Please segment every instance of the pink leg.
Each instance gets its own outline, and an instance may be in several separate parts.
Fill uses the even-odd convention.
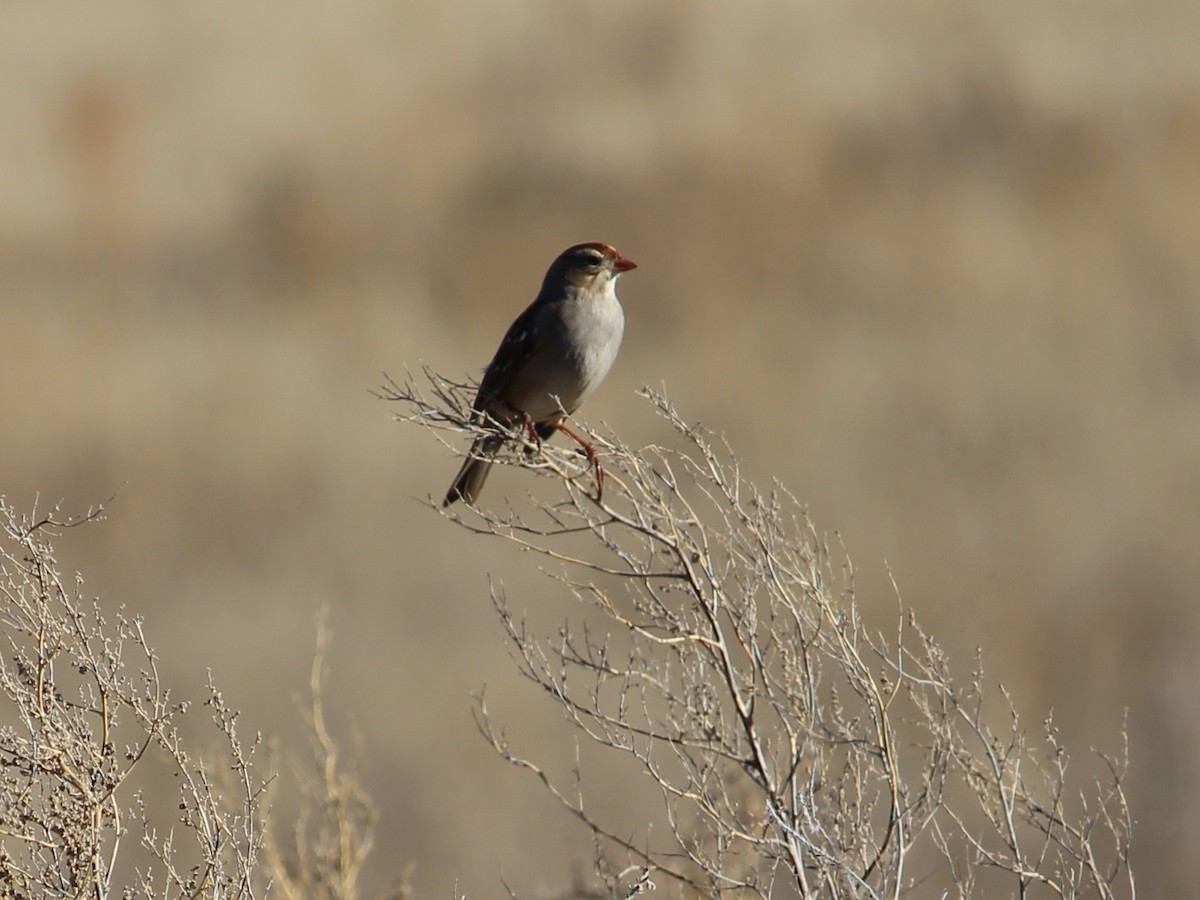
[[[529,442],[533,444],[538,448],[541,444],[541,440],[537,433],[535,424],[528,412],[521,411],[521,421],[527,432]]]
[[[597,489],[596,499],[598,503],[602,496],[604,472],[598,456],[593,445],[560,421],[553,424],[555,428],[563,432],[576,441],[583,450],[589,463],[594,467]]]

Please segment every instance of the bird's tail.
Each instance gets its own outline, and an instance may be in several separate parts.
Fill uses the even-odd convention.
[[[473,445],[469,455],[464,462],[448,491],[442,504],[445,508],[460,499],[471,505],[475,503],[492,466],[491,458],[499,449],[503,442],[501,438],[495,437],[479,438]]]

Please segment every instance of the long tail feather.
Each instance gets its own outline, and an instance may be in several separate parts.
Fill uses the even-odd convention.
[[[482,438],[473,444],[469,455],[463,464],[444,498],[443,507],[447,507],[460,499],[471,505],[475,503],[492,466],[491,458],[502,445],[502,440],[498,438]]]

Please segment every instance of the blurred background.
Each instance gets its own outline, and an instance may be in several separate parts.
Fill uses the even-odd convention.
[[[856,561],[860,599],[882,626],[895,611],[889,576],[968,676],[976,647],[1034,726],[1052,708],[1074,753],[1117,749],[1129,710],[1136,869],[1146,896],[1185,896],[1200,843],[1200,642],[1200,6],[1192,0],[685,3],[323,2],[167,4],[116,0],[105,4],[7,3],[0,14],[0,398],[0,488],[19,509],[62,501],[68,513],[111,498],[108,521],[65,536],[59,554],[107,604],[141,612],[176,691],[199,695],[207,667],[248,726],[298,743],[318,606],[330,606],[331,725],[359,739],[366,783],[382,814],[367,884],[385,891],[411,862],[417,896],[496,896],[504,878],[521,896],[554,894],[591,865],[588,839],[523,773],[504,767],[475,732],[471,695],[483,686],[515,749],[564,772],[574,759],[573,739],[554,708],[516,678],[488,599],[488,573],[504,583],[513,606],[557,622],[575,612],[570,600],[511,549],[463,533],[417,502],[443,493],[459,463],[426,432],[396,424],[369,389],[424,362],[453,377],[477,375],[557,252],[577,240],[609,241],[641,265],[622,280],[627,342],[613,374],[583,412],[637,446],[669,437],[635,389],[663,384],[684,415],[726,435],[757,482],[779,476]],[[632,783],[606,787],[604,806],[632,834],[645,825],[630,809],[656,806]],[[550,484],[502,470],[484,496],[495,503]]]

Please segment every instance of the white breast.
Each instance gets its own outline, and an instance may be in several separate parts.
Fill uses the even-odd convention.
[[[599,298],[580,296],[564,300],[561,309],[561,333],[556,345],[565,352],[541,355],[531,363],[521,380],[529,390],[516,392],[524,395],[525,409],[535,421],[546,421],[557,417],[561,408],[569,414],[577,410],[584,398],[596,388],[609,372],[620,348],[624,324],[623,312],[615,292],[615,279],[611,279]]]

